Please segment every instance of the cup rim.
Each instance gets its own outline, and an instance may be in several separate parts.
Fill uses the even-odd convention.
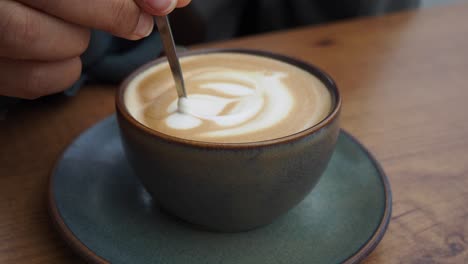
[[[215,48],[213,49],[203,49],[181,52],[177,55],[181,57],[217,53],[236,53],[259,56],[277,60],[293,65],[312,74],[320,80],[326,87],[332,95],[333,110],[321,121],[313,126],[296,133],[278,138],[259,141],[235,143],[229,143],[202,141],[186,139],[166,134],[152,129],[146,126],[134,118],[129,112],[124,102],[124,94],[130,82],[141,73],[154,66],[166,61],[166,57],[162,57],[147,63],[133,71],[118,87],[115,99],[116,110],[119,116],[123,118],[139,130],[150,136],[159,138],[165,141],[195,147],[223,149],[237,149],[263,147],[296,141],[316,132],[327,126],[337,119],[341,110],[342,100],[339,90],[334,80],[325,72],[316,66],[298,59],[291,57],[267,51],[248,49],[231,49]]]

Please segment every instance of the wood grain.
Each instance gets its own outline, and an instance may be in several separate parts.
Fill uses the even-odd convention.
[[[195,47],[218,47],[255,48],[277,52],[299,58],[315,64],[329,72],[337,81],[343,94],[344,102],[342,121],[343,127],[360,139],[380,160],[390,179],[394,197],[394,210],[389,229],[381,244],[364,263],[468,263],[468,117],[466,104],[468,91],[468,3],[420,11],[396,14],[378,18],[368,18],[317,27],[312,27]],[[66,146],[82,131],[114,111],[113,99],[115,87],[94,86],[84,88],[74,99],[58,96],[22,103],[14,107],[0,123],[0,263],[82,263],[58,237],[50,226],[46,206],[47,179],[54,163]]]

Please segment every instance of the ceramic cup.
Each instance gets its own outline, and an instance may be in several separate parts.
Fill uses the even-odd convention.
[[[161,59],[143,66],[125,80],[119,89],[116,98],[117,115],[125,153],[136,174],[152,196],[155,203],[168,212],[186,221],[210,230],[230,232],[245,231],[268,224],[292,208],[305,198],[316,184],[326,168],[334,149],[339,131],[339,117],[341,105],[341,98],[335,83],[326,73],[311,65],[289,57],[255,50],[203,50],[182,54],[181,56],[223,52],[237,52],[272,58],[297,66],[314,75],[324,83],[332,95],[332,108],[328,116],[318,124],[301,132],[277,139],[250,143],[228,144],[193,141],[178,138],[155,131],[145,126],[132,117],[126,108],[123,96],[129,82],[146,69],[164,61]]]

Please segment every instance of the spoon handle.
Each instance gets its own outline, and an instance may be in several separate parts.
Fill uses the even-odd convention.
[[[175,46],[171,29],[169,21],[167,16],[156,16],[155,19],[163,44],[164,48],[170,67],[175,82],[175,86],[179,97],[187,97],[183,76],[180,65],[179,60],[177,56]]]

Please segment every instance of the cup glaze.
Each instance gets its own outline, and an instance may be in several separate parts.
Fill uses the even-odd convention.
[[[341,106],[341,98],[335,82],[325,73],[314,66],[286,56],[255,50],[215,49],[181,53],[181,57],[186,56],[212,53],[233,52],[268,57],[294,65],[312,74],[321,80],[329,90],[332,96],[332,108],[328,116],[318,124],[301,132],[277,139],[248,143],[212,143],[182,139],[155,131],[140,123],[130,115],[124,104],[124,93],[130,81],[143,71],[166,60],[160,59],[143,66],[125,80],[118,90],[116,98],[117,116],[126,157],[141,181],[158,205],[166,211],[188,222],[213,231],[230,232],[246,231],[268,224],[295,206],[306,197],[316,184],[326,168],[334,149],[339,132],[339,118]]]

